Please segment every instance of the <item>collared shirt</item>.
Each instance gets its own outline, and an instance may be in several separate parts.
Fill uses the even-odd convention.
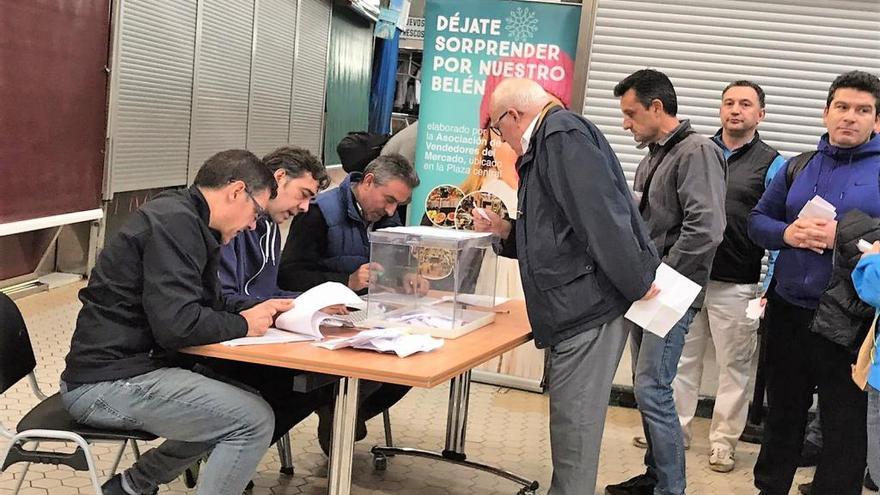
[[[666,145],[670,139],[678,133],[687,124],[690,122],[686,120],[680,120],[679,125],[655,143],[640,143],[637,145],[637,149],[643,149],[646,147],[648,147],[651,154],[655,153],[657,149]]]
[[[523,154],[525,154],[528,150],[532,135],[539,119],[542,115],[542,113],[538,113],[532,120],[529,125],[524,132],[521,138],[521,145]]]
[[[769,167],[766,174],[764,183],[766,188],[779,169],[785,164],[786,160],[785,156],[779,155],[774,160]],[[721,136],[721,129],[711,139],[720,147],[725,159],[729,161],[730,157],[737,153],[745,147],[745,145],[733,150],[728,149]],[[754,140],[759,136],[756,134]]]

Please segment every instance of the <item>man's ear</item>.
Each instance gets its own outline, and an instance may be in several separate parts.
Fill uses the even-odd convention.
[[[661,100],[657,99],[653,99],[651,102],[650,106],[650,110],[655,113],[662,113],[666,110],[664,110],[664,106]]]
[[[365,173],[361,181],[361,183],[367,186],[372,186],[374,182],[375,178],[374,174],[372,173]]]
[[[239,196],[247,193],[247,189],[244,181],[240,180],[236,180],[229,183],[225,188],[225,196],[228,202],[231,203],[235,202],[239,197]]]
[[[282,168],[277,168],[273,173],[274,176],[276,180],[276,182],[281,183],[282,179],[287,176],[287,174],[286,170]]]

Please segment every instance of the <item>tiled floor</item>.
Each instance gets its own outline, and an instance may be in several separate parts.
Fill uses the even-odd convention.
[[[540,493],[546,493],[551,473],[547,424],[547,396],[474,383],[472,389],[466,450],[472,460],[496,464],[541,483]],[[390,460],[387,472],[373,471],[369,446],[382,441],[381,422],[373,421],[367,440],[356,444],[352,494],[416,494],[420,495],[515,494],[519,488],[512,483],[487,474],[449,464],[417,458],[398,457]],[[17,300],[27,321],[38,359],[37,375],[43,390],[54,391],[67,349],[78,305],[75,285]],[[296,427],[292,434],[296,473],[292,478],[278,474],[279,462],[275,448],[268,451],[255,476],[255,494],[319,494],[327,492],[327,463],[315,440],[316,417],[312,416]],[[415,389],[391,411],[395,443],[399,445],[438,450],[443,446],[448,388],[440,386],[434,389]],[[729,474],[718,474],[708,470],[707,420],[697,420],[694,444],[688,454],[688,494],[753,494],[751,470],[758,450],[756,445],[740,444],[737,468]],[[641,450],[630,445],[632,437],[640,433],[640,422],[635,410],[611,407],[605,431],[598,486],[620,481],[643,471]],[[67,468],[37,465],[31,468],[21,493],[60,495],[92,492],[86,475]],[[36,401],[24,381],[0,397],[0,421],[9,429]],[[0,495],[11,493],[23,466],[18,464],[0,475]],[[111,445],[94,447],[100,469],[109,470],[115,450]],[[161,489],[161,493],[188,494],[181,480]],[[795,482],[806,482],[811,476],[811,470],[801,469]],[[128,453],[121,464],[125,466],[133,461]],[[6,446],[0,439],[0,452]]]

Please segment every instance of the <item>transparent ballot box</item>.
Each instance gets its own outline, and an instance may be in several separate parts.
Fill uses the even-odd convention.
[[[432,227],[413,226],[388,228],[370,233],[371,253],[371,272],[367,303],[367,323],[372,326],[405,327],[413,332],[430,334],[431,336],[454,339],[494,321],[495,289],[497,257],[492,247],[492,237],[488,234]]]

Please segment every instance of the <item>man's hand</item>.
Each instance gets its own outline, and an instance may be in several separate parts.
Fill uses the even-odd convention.
[[[647,301],[654,298],[659,294],[661,290],[656,284],[652,283],[651,287],[649,289],[645,294],[639,301]]]
[[[370,282],[371,272],[372,270],[375,280],[376,276],[384,269],[377,263],[365,263],[359,267],[356,271],[349,276],[348,287],[354,291],[359,291],[368,287]]]
[[[511,223],[503,219],[489,208],[480,210],[485,213],[488,219],[484,217],[473,208],[470,213],[474,224],[474,229],[478,232],[489,232],[503,239],[508,239],[511,229]]]
[[[421,276],[412,273],[404,274],[403,282],[403,286],[405,294],[411,294],[415,293],[420,296],[424,296],[428,293],[430,286],[428,280]]]
[[[272,325],[277,314],[293,309],[294,301],[289,299],[270,299],[239,313],[246,319],[248,326],[247,336],[250,337],[264,335],[268,329]]]
[[[860,259],[864,259],[865,257],[872,256],[878,254],[880,254],[880,241],[875,241],[872,245],[871,249],[861,255]]]
[[[345,315],[349,314],[348,308],[343,304],[337,304],[322,308],[320,311],[327,314],[334,315]]]
[[[833,220],[829,220],[812,218],[799,218],[787,227],[783,234],[783,239],[785,243],[792,247],[797,248],[809,249],[819,254],[823,253],[825,249],[832,249],[836,233],[836,228],[837,222]]]

